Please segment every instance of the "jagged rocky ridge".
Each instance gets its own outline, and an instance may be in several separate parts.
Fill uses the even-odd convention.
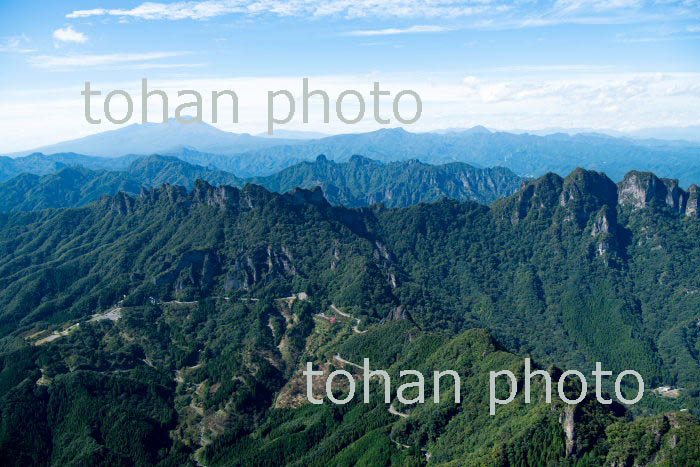
[[[348,346],[318,351],[319,359],[340,353],[351,362],[371,351],[374,359],[399,357],[409,342],[417,342],[407,362],[422,361],[425,333],[453,336],[466,329],[485,328],[503,348],[520,355],[531,355],[542,364],[588,371],[596,360],[617,373],[631,367],[642,374],[649,387],[668,385],[683,389],[677,401],[655,400],[636,409],[643,413],[682,408],[698,413],[700,370],[696,349],[700,347],[699,221],[676,207],[655,177],[632,177],[618,186],[601,173],[578,169],[565,178],[551,174],[527,183],[517,194],[488,206],[469,201],[444,200],[394,210],[378,205],[351,210],[328,203],[321,189],[298,189],[282,196],[250,183],[240,189],[197,181],[191,190],[172,185],[143,190],[139,196],[119,194],[78,209],[10,213],[0,216],[0,340],[10,352],[0,355],[12,371],[0,371],[4,387],[28,385],[26,398],[31,401],[44,365],[51,365],[47,378],[79,378],[87,370],[97,372],[115,355],[114,374],[157,378],[169,403],[190,414],[188,394],[172,389],[173,372],[184,369],[206,405],[200,408],[209,421],[234,407],[235,418],[257,403],[257,413],[211,448],[212,453],[243,436],[269,406],[291,370],[278,362],[303,355],[308,343],[305,339],[320,321],[314,318],[334,304],[352,316],[362,334],[347,328]],[[426,412],[426,405],[391,430],[394,441],[427,449],[438,459],[457,462],[474,451],[462,436],[474,418],[464,414]],[[585,407],[573,414],[575,438],[565,438],[557,415],[544,406],[541,415],[554,422],[543,440],[541,431],[523,432],[519,440],[539,439],[544,453],[551,453],[550,442],[576,441],[558,445],[556,461],[591,454],[582,432],[597,440],[604,436],[599,426],[585,422]],[[124,316],[114,328],[81,326],[74,336],[59,339],[45,348],[29,344],[36,332],[70,324],[110,310],[118,302]],[[474,443],[491,447],[509,422],[522,427],[518,419],[505,417],[494,422]],[[310,297],[299,310],[273,311],[270,302],[303,291]],[[462,340],[440,354],[450,363],[469,345]],[[443,429],[444,416],[466,425]],[[233,444],[227,455],[238,456],[247,444]],[[101,332],[110,334],[114,344],[103,350]],[[241,344],[237,353],[224,353],[233,340]],[[279,431],[263,429],[259,440]],[[288,323],[289,341],[279,342]],[[389,425],[397,420],[380,408]],[[473,349],[477,361],[484,356],[482,349]],[[622,197],[623,187],[635,196]],[[406,331],[392,334],[395,325]],[[83,354],[75,356],[78,342]],[[518,453],[530,451],[526,443]]]
[[[241,211],[253,209],[279,196],[258,185],[249,184],[242,188],[238,188],[226,185],[216,186],[209,184],[206,180],[197,179],[194,184],[193,190],[189,191],[184,186],[165,184],[159,187],[141,188],[140,195],[135,197],[122,191],[114,196],[104,195],[99,202],[104,206],[124,215],[134,213],[138,207],[153,206],[160,202],[164,202],[175,205],[195,205],[200,204],[227,210]],[[323,195],[322,189],[317,186],[309,190],[298,188],[284,194],[278,198],[295,205],[309,204],[331,206]]]
[[[698,217],[698,185],[692,184],[686,192],[680,187],[677,179],[658,178],[653,173],[633,171],[625,176],[623,181],[618,184],[619,200],[622,205],[630,205],[640,209],[655,204],[665,205],[676,211],[689,217]]]
[[[697,185],[691,185],[687,191],[679,187],[678,180],[661,178],[649,172],[632,171],[626,174],[621,182],[616,184],[603,173],[578,168],[565,178],[551,173],[531,182],[524,183],[520,192],[513,197],[497,204],[508,213],[510,221],[515,224],[529,216],[551,218],[558,222],[575,226],[579,229],[587,228],[595,239],[595,251],[598,256],[604,256],[612,251],[624,256],[620,249],[622,240],[618,219],[619,212],[624,210],[657,209],[665,210],[686,218],[697,219],[700,215]]]
[[[416,160],[383,163],[355,154],[345,162],[335,162],[320,154],[313,162],[302,162],[270,176],[253,178],[248,180],[282,194],[296,187],[309,188],[321,185],[325,196],[331,204],[352,207],[365,206],[381,202],[390,207],[408,206],[422,202],[434,202],[444,197],[460,200],[471,200],[486,204],[515,193],[524,180],[508,169],[501,167],[479,168],[460,162],[432,165]]]
[[[616,184],[603,173],[578,168],[566,178],[550,173],[536,180],[523,182],[520,191],[497,205],[513,204],[512,222],[517,223],[527,216],[532,208],[554,208],[558,205],[569,210],[571,215],[564,220],[582,227],[592,213],[604,208],[630,207],[640,209],[650,207],[665,207],[687,217],[698,218],[700,214],[699,187],[692,184],[687,191],[679,187],[678,180],[655,177],[654,173],[633,171],[626,174],[623,180]],[[142,188],[139,197],[134,197],[122,192],[113,197],[104,196],[101,202],[117,206],[120,212],[137,202],[139,198],[154,202],[164,197],[171,203],[186,202],[201,203],[222,208],[235,206],[252,208],[252,198],[245,194],[252,190],[259,194],[269,192],[265,189],[257,189],[253,183],[245,190],[226,185],[215,186],[204,180],[197,179],[191,192],[182,186],[167,183],[157,188]],[[309,189],[294,188],[282,197],[297,203],[329,204],[321,186],[316,185]]]
[[[416,160],[386,164],[355,155],[348,163],[335,163],[320,155],[315,161],[300,163],[274,175],[247,180],[282,194],[298,187],[305,188],[322,186],[325,196],[331,204],[356,207],[382,202],[391,207],[406,206],[423,202],[434,202],[443,197],[464,200],[469,199],[486,204],[516,192],[523,180],[507,169],[497,167],[485,169],[477,168],[461,163],[454,163],[437,166],[422,163]],[[216,185],[244,186],[247,182],[230,173],[188,163],[176,158],[154,155],[132,161],[123,171],[91,170],[78,166],[69,166],[42,176],[26,173],[0,184],[0,211],[23,211],[62,207],[78,207],[97,200],[102,195],[113,195],[121,191],[137,194],[141,187],[158,186],[162,184],[182,185],[191,190],[197,178]]]
[[[245,182],[229,173],[191,164],[172,157],[155,155],[133,161],[123,170],[91,170],[80,165],[65,166],[55,172],[40,176],[29,173],[25,173],[0,184],[0,212],[13,211],[25,211],[64,207],[77,207],[96,201],[103,195],[113,195],[121,191],[138,194],[141,187],[159,186],[164,183],[182,185],[191,190],[196,179],[205,179],[211,183],[242,186]]]
[[[578,168],[565,178],[552,173],[533,181],[524,183],[523,187],[517,195],[512,219],[515,224],[528,215],[531,208],[553,208],[558,203],[561,207],[570,209],[572,215],[566,219],[582,227],[590,214],[604,208],[630,207],[639,209],[653,206],[666,207],[684,216],[697,218],[699,209],[698,185],[691,185],[687,191],[680,188],[676,179],[660,178],[649,172],[632,171],[625,175],[623,180],[616,184],[603,173]]]

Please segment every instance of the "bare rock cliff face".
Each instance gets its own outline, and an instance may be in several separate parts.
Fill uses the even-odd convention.
[[[634,171],[627,174],[618,185],[618,192],[621,205],[630,205],[636,208],[645,208],[652,205],[666,205],[676,212],[691,217],[697,217],[698,209],[698,186],[692,185],[687,192],[678,186],[678,180],[660,178],[649,172],[640,172]]]
[[[700,190],[697,185],[691,185],[688,190],[688,200],[686,205],[685,214],[686,216],[696,218],[700,217]]]
[[[642,210],[649,209],[658,209],[695,219],[700,218],[700,188],[694,184],[685,191],[679,185],[678,180],[660,178],[649,172],[630,171],[620,183],[616,184],[603,173],[578,168],[564,179],[555,174],[548,174],[535,180],[525,182],[519,192],[510,197],[494,203],[493,208],[498,217],[515,225],[525,220],[542,225],[550,223],[553,228],[576,229],[592,237],[590,253],[607,261],[619,258],[622,237],[618,219],[622,209]]]
[[[666,196],[665,200],[666,204],[672,207],[676,211],[680,213],[684,213],[688,197],[688,193],[683,190],[679,187],[677,179],[661,179],[666,189]]]
[[[666,192],[666,188],[662,181],[654,175],[648,172],[638,172],[634,171],[629,173],[624,177],[623,181],[618,184],[618,192],[621,205],[631,205],[637,208],[644,208],[654,200],[665,199]]]
[[[593,219],[595,223],[592,234],[596,235],[602,232],[611,233],[616,222],[616,211],[618,207],[631,207],[635,209],[645,209],[655,207],[669,208],[680,215],[696,218],[700,218],[700,188],[696,185],[690,186],[687,191],[680,188],[678,180],[661,178],[650,172],[633,171],[626,174],[623,180],[616,184],[603,173],[578,168],[564,179],[554,174],[548,174],[537,179],[525,182],[518,193],[497,204],[504,214],[504,218],[510,218],[511,223],[516,224],[527,217],[549,217],[553,214],[558,213],[552,218],[565,224],[575,225],[582,229]]]
[[[616,212],[610,207],[606,205],[601,208],[597,214],[591,230],[591,235],[594,236],[601,234],[613,234],[616,226]]]
[[[570,457],[576,453],[575,421],[574,418],[576,409],[576,405],[566,405],[563,412],[560,416],[560,422],[563,426],[566,436],[566,458]]]

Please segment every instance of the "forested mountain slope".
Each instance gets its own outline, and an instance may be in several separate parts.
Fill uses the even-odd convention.
[[[505,168],[479,169],[460,163],[435,166],[412,161],[384,164],[355,155],[348,163],[335,163],[320,155],[316,161],[297,164],[271,176],[245,181],[227,172],[195,165],[170,156],[153,155],[132,161],[125,170],[109,171],[102,169],[90,170],[81,166],[67,166],[55,172],[41,176],[25,173],[0,184],[0,211],[21,211],[60,207],[78,207],[97,200],[103,195],[113,195],[120,191],[136,194],[140,193],[142,187],[158,186],[164,183],[186,186],[190,190],[197,178],[213,184],[240,187],[249,182],[260,184],[273,191],[283,193],[298,187],[309,188],[321,185],[325,196],[332,204],[356,207],[382,202],[389,206],[406,206],[423,202],[436,201],[444,197],[488,203],[514,193],[521,185],[522,179]]]
[[[172,157],[154,155],[132,161],[124,171],[92,170],[79,165],[64,167],[54,173],[50,173],[42,176],[25,173],[0,184],[0,211],[23,211],[62,207],[78,207],[95,201],[104,195],[114,195],[120,192],[138,194],[142,187],[160,186],[164,183],[181,185],[191,189],[196,179],[203,179],[218,185],[223,184],[237,186],[242,186],[244,182],[230,173],[191,164]]]
[[[76,161],[88,168],[123,169],[134,159],[156,153],[176,157],[189,163],[231,172],[242,178],[268,176],[303,161],[312,161],[321,154],[336,162],[348,162],[356,153],[384,163],[417,160],[429,164],[465,163],[476,167],[504,167],[523,177],[534,178],[552,171],[564,176],[579,166],[606,172],[614,181],[618,181],[630,170],[652,171],[660,176],[678,178],[682,184],[700,183],[700,144],[686,141],[638,140],[595,133],[537,135],[490,131],[482,127],[437,133],[413,133],[400,128],[387,128],[367,133],[343,134],[308,140],[264,138],[223,132],[207,124],[185,125],[170,121],[165,124],[134,125],[35,150],[49,155],[26,152],[30,156],[16,158],[0,157],[0,181],[27,171],[42,175],[56,170],[54,164],[75,165]]]
[[[699,145],[685,142],[663,141],[642,141],[591,133],[570,136],[562,133],[543,136],[497,132],[467,130],[447,133],[412,133],[399,128],[356,134],[336,135],[320,139],[247,151],[232,155],[227,167],[220,167],[238,174],[268,175],[303,160],[307,160],[322,154],[337,162],[346,162],[356,153],[383,162],[417,159],[430,164],[443,164],[451,162],[461,162],[480,167],[506,167],[522,177],[539,177],[550,171],[564,176],[579,166],[606,172],[615,181],[621,180],[625,173],[634,169],[652,171],[662,176],[677,178],[686,185],[700,182]]]
[[[509,170],[500,167],[481,169],[462,163],[452,163],[441,165],[431,165],[415,160],[384,164],[355,154],[345,163],[330,162],[325,156],[318,156],[314,162],[302,162],[270,176],[250,179],[252,183],[260,184],[270,190],[283,193],[297,187],[306,188],[321,186],[325,196],[331,204],[349,207],[360,207],[382,202],[388,207],[402,207],[424,202],[434,202],[444,197],[459,200],[471,200],[486,204],[514,193],[524,181]]]
[[[697,186],[683,191],[676,182],[633,171],[617,185],[601,173],[578,169],[565,178],[551,174],[527,183],[519,192],[488,207],[474,202],[449,200],[395,209],[378,206],[356,209],[331,206],[319,188],[279,195],[252,184],[240,189],[197,181],[192,191],[173,185],[143,191],[139,197],[119,194],[81,208],[0,214],[0,445],[4,463],[27,465],[104,462],[113,464],[191,463],[194,456],[210,465],[291,464],[345,465],[371,461],[417,464],[424,462],[539,465],[687,464],[699,460],[697,420],[685,413],[658,414],[681,408],[699,413],[700,227]],[[596,360],[615,373],[630,368],[642,373],[648,389],[662,384],[680,388],[675,400],[649,394],[625,416],[624,409],[583,403],[575,408],[515,404],[489,419],[483,393],[488,369],[519,368],[528,353],[544,368],[589,371]],[[355,362],[364,355],[395,374],[400,368],[455,369],[465,374],[465,403],[396,408],[409,417],[394,416],[382,402],[319,407],[301,406],[303,386],[298,380],[302,362],[310,360],[327,371],[343,361]],[[576,436],[566,434],[569,420]],[[337,307],[353,319],[332,311]]]

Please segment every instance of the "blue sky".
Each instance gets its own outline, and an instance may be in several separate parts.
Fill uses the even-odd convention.
[[[700,2],[696,0],[671,1],[613,0],[516,1],[312,0],[273,1],[263,0],[164,2],[121,2],[94,0],[67,2],[34,2],[3,0],[0,4],[0,140],[0,153],[111,129],[108,125],[90,126],[83,120],[80,90],[86,80],[105,92],[116,88],[132,90],[137,97],[141,77],[177,96],[177,89],[235,89],[242,97],[239,124],[220,125],[225,130],[257,133],[265,130],[265,91],[287,88],[297,93],[303,76],[334,94],[353,87],[367,96],[373,81],[378,80],[395,93],[404,88],[416,89],[425,101],[423,116],[413,129],[422,130],[483,124],[497,128],[585,127],[622,129],[700,124]],[[290,122],[287,128],[331,132],[370,130],[379,127],[371,118],[353,127],[318,122],[312,108],[312,123]]]

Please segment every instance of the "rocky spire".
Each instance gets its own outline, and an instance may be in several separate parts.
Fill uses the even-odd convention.
[[[632,171],[625,175],[623,181],[618,184],[618,192],[621,206],[628,205],[637,208],[645,208],[651,205],[666,205],[676,212],[688,215],[687,204],[689,200],[690,194],[679,187],[678,180],[674,179],[662,179],[649,172],[644,172]],[[697,186],[694,191],[697,193]]]
[[[587,223],[592,215],[606,206],[615,208],[618,201],[617,188],[614,182],[602,173],[578,168],[565,178],[559,201],[560,206],[566,210],[565,219],[574,222],[579,228],[583,228]],[[614,222],[614,215],[607,213],[608,218]]]
[[[696,218],[700,217],[700,190],[697,185],[694,184],[689,187],[688,192],[688,196],[685,211],[685,215],[689,217]]]

